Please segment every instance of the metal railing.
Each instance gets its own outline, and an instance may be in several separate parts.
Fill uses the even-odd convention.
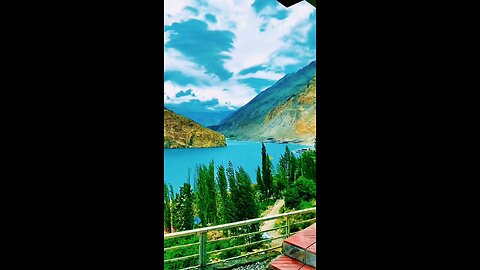
[[[164,260],[164,264],[172,262],[186,260],[186,259],[198,257],[198,265],[188,267],[182,269],[204,269],[208,266],[241,258],[282,248],[282,244],[275,246],[268,245],[266,248],[261,248],[258,250],[241,255],[209,262],[209,255],[226,251],[269,242],[279,239],[285,239],[294,234],[291,231],[292,225],[296,225],[304,223],[316,221],[316,208],[312,208],[285,213],[272,216],[253,219],[203,228],[173,233],[164,234],[164,241],[177,238],[197,235],[200,238],[198,242],[164,248],[164,252],[171,250],[194,246],[198,246],[198,253],[190,255]],[[241,231],[237,228],[249,225],[258,224],[263,222],[281,218],[285,218],[285,225],[265,230],[260,230],[231,236],[210,240],[207,233],[215,231],[225,232],[228,230],[236,229]],[[275,231],[286,227],[286,233],[279,236],[252,242],[248,241],[244,244],[211,251],[207,252],[207,243],[212,243],[220,241],[231,240],[237,238],[250,236],[271,231]],[[308,213],[314,213],[315,217],[308,219],[295,222],[294,215],[304,215]]]

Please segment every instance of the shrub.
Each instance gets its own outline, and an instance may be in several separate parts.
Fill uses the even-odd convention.
[[[315,198],[316,194],[316,184],[313,180],[302,177],[300,177],[286,190],[285,195],[285,207],[292,209],[298,209],[302,201],[309,201]]]

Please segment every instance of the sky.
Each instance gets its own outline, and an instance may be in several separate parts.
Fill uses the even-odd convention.
[[[216,116],[217,120],[206,121],[210,124],[239,108],[287,74],[294,72],[307,65],[316,58],[316,9],[305,0],[287,9],[275,0],[164,0],[164,103],[166,107],[178,112],[202,113]]]

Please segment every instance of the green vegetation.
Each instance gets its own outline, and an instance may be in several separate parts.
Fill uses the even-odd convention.
[[[240,165],[236,170],[230,161],[226,169],[222,164],[216,168],[213,160],[207,165],[198,165],[194,175],[194,187],[190,186],[190,180],[181,187],[178,193],[174,194],[173,188],[165,184],[164,193],[164,213],[165,221],[164,225],[167,232],[177,231],[222,224],[256,218],[278,199],[282,198],[286,201],[283,211],[287,211],[310,208],[316,205],[315,197],[316,191],[316,149],[303,152],[301,156],[297,158],[286,146],[284,155],[282,155],[275,171],[270,158],[263,144],[261,146],[262,164],[256,170],[256,184],[252,184],[250,176]],[[261,240],[261,234],[242,236],[233,239],[219,240],[223,238],[258,231],[260,224],[255,224],[220,232],[208,233],[207,252],[228,248],[254,242]],[[198,236],[192,236],[165,240],[165,260],[198,254]],[[263,247],[267,242],[209,254],[209,260],[230,258]],[[180,269],[198,264],[198,255],[184,260],[169,262],[165,263],[165,269]],[[313,218],[315,213],[293,218],[295,222]],[[291,226],[291,232],[301,229],[311,224],[306,223]],[[199,217],[201,221],[198,225],[194,225],[194,217]],[[192,245],[175,249],[167,248],[186,244]],[[286,221],[280,219],[280,224]]]
[[[302,176],[293,183],[293,184],[286,189],[285,194],[285,206],[290,209],[302,209],[298,207],[304,202],[307,202],[315,198],[316,194],[316,183],[311,179],[306,178]]]
[[[164,205],[167,207],[164,207],[164,228],[168,231],[166,232],[171,232],[172,223],[171,220],[171,208],[170,203],[171,201],[169,196],[167,184],[165,182],[164,187]]]
[[[266,151],[265,145],[262,142],[262,182],[264,186],[264,197],[268,199],[269,197],[270,199],[273,194],[273,184],[272,169],[272,165],[269,157]]]

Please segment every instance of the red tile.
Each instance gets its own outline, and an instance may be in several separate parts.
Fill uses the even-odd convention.
[[[316,230],[316,223],[313,224],[306,229],[311,229],[309,228]]]
[[[315,254],[316,254],[316,243],[313,244],[306,249],[308,253],[309,252]]]
[[[279,256],[275,261],[270,264],[270,269],[279,270],[298,270],[300,269],[305,265],[299,261],[284,255]]]
[[[310,246],[314,243],[316,242],[316,231],[312,230],[304,230],[288,238],[283,242],[305,249]]]
[[[308,265],[304,265],[303,267],[298,270],[314,270],[317,269],[313,267]]]

